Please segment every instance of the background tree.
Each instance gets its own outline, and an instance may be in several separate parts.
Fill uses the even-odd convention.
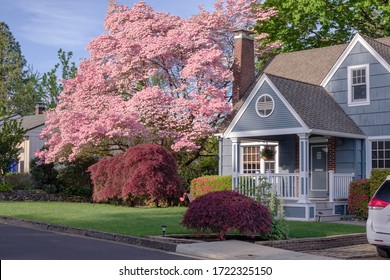
[[[74,78],[77,72],[77,68],[75,62],[71,61],[73,54],[72,52],[66,52],[60,48],[57,54],[59,61],[54,67],[53,69],[48,72],[43,74],[39,82],[39,86],[38,90],[45,101],[47,108],[53,108],[57,105],[58,101],[58,97],[64,89],[64,84],[63,84],[65,80]],[[60,79],[58,76],[60,70]]]
[[[26,64],[26,61],[22,55],[19,43],[17,42],[10,31],[8,26],[4,22],[0,22],[0,100],[1,104],[0,105],[5,106],[9,109],[15,109],[17,112],[17,105],[12,103],[11,99],[13,95],[17,93],[19,88],[23,84],[24,74],[24,68]]]
[[[90,58],[81,63],[75,77],[66,81],[56,109],[47,114],[47,128],[41,136],[48,138],[48,150],[38,154],[45,162],[75,160],[79,155],[94,154],[114,150],[124,150],[141,142],[160,144],[176,154],[185,151],[198,151],[212,134],[226,115],[231,112],[231,106],[228,102],[229,86],[232,80],[232,67],[233,31],[238,28],[247,28],[258,20],[266,20],[275,12],[252,8],[260,2],[256,0],[225,1],[218,0],[215,5],[215,11],[211,12],[201,9],[199,14],[186,19],[155,11],[143,2],[139,2],[131,9],[111,1],[105,21],[105,27],[109,33],[100,36],[88,44]]]
[[[9,113],[6,113],[6,109],[5,111],[4,108],[0,108],[0,183],[5,183],[5,176],[9,171],[13,164],[15,164],[18,160],[18,158],[21,148],[18,146],[22,143],[25,131],[21,126],[21,120],[16,120],[11,118]]]
[[[262,38],[261,41],[263,45],[275,42],[281,42],[281,48],[276,52],[285,52],[329,46],[346,42],[357,32],[374,38],[388,36],[390,35],[390,6],[388,0],[275,0],[266,0],[259,7],[264,9],[271,8],[277,9],[278,13],[271,17],[270,20],[259,22],[255,29],[260,34],[266,33],[270,35]]]

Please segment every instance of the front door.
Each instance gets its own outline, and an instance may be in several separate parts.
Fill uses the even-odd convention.
[[[328,190],[327,161],[327,145],[311,145],[311,166],[310,170],[311,176],[310,192],[309,196],[312,198],[326,198]]]

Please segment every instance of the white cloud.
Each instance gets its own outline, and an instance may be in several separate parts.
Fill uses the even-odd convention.
[[[26,39],[35,43],[52,46],[75,47],[85,47],[88,42],[103,31],[104,12],[101,11],[102,5],[95,0],[90,1],[82,0],[50,0],[30,1],[20,0],[15,3],[19,9],[28,15],[20,24],[20,31],[22,36]]]

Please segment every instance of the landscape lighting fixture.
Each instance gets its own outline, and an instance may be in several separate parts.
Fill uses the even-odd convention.
[[[162,231],[162,235],[164,238],[167,228],[167,226],[166,225],[162,225],[161,227]]]

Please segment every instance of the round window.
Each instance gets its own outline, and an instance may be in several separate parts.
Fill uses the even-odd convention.
[[[264,94],[259,97],[256,103],[256,111],[259,116],[263,117],[267,117],[271,115],[273,113],[274,109],[274,101],[272,97],[270,95]]]

